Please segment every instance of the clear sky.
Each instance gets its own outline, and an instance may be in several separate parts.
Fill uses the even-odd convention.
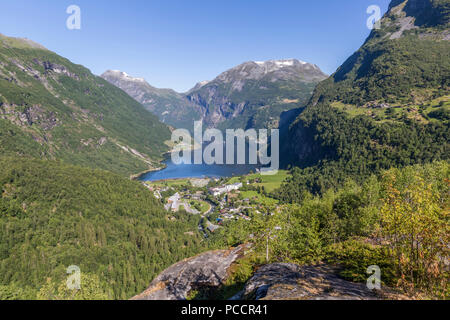
[[[245,61],[294,58],[317,64],[325,73],[332,74],[340,64],[359,47],[369,34],[366,22],[370,15],[365,12],[370,5],[379,5],[383,14],[387,9],[390,0],[127,0],[0,0],[0,32],[8,36],[25,37],[35,41],[76,63],[86,66],[97,75],[108,69],[118,69],[137,77],[143,77],[154,86],[186,91],[202,80],[211,80],[224,71]],[[66,12],[67,7],[74,4],[81,8],[81,30],[67,30],[66,21],[69,16]]]

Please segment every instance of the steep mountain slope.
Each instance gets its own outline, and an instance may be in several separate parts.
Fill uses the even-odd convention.
[[[298,185],[317,192],[338,184],[350,175],[359,179],[380,169],[449,158],[450,152],[449,146],[450,82],[450,39],[449,34],[450,0],[417,0],[397,1],[391,3],[388,11],[381,21],[381,29],[373,31],[361,48],[353,55],[328,79],[318,85],[309,104],[290,129],[289,139],[285,145],[285,152],[293,151],[288,161],[303,167],[318,165],[313,168],[299,172],[292,185],[287,185],[284,191],[288,194],[295,189],[296,195],[288,196],[288,201],[298,197],[301,190]]]
[[[359,106],[363,106],[370,102],[405,103],[419,103],[432,98],[443,96],[448,90],[450,82],[450,57],[449,48],[450,34],[448,18],[450,14],[449,1],[413,0],[392,2],[388,12],[381,21],[381,29],[373,31],[361,48],[355,53],[328,79],[319,86],[314,94],[313,103],[338,101]],[[441,21],[436,17],[442,15]]]
[[[316,84],[327,77],[317,66],[293,59],[283,60],[260,62],[246,62],[221,74],[214,81],[200,83],[186,94],[189,100],[204,107],[205,111],[204,116],[205,123],[210,127],[229,128],[278,128],[281,113],[304,105],[309,99]]]
[[[95,76],[86,68],[76,65],[39,45],[27,39],[10,38],[0,35],[0,151],[2,155],[24,155],[50,159],[59,159],[70,163],[109,170],[124,174],[136,173],[151,168],[168,148],[164,142],[170,138],[169,129],[124,92],[100,78]]]
[[[148,84],[144,79],[138,78],[134,78],[124,72],[113,70],[109,70],[101,75],[101,77],[128,93],[132,97],[143,105],[163,122],[177,128],[186,128],[188,129],[193,127],[193,122],[202,118],[202,107],[196,105],[188,100],[185,96],[170,89],[158,89]]]
[[[155,275],[175,262],[196,254],[206,248],[202,234],[193,231],[197,230],[198,218],[184,214],[173,214],[169,217],[160,204],[147,189],[139,183],[105,171],[88,169],[52,161],[0,157],[0,263],[0,299],[34,299],[40,288],[49,281],[57,287],[61,284],[65,285],[68,276],[66,271],[69,266],[76,265],[81,269],[82,275],[98,275],[100,286],[110,299],[127,299],[146,288]],[[48,295],[45,299],[59,299],[64,298]]]

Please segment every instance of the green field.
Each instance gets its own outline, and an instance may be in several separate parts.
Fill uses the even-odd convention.
[[[239,194],[241,199],[245,199],[247,198],[251,200],[249,201],[256,201],[260,204],[264,206],[268,206],[277,205],[279,201],[275,199],[263,196],[259,192],[255,191],[243,191]]]
[[[195,200],[191,200],[189,201],[192,207],[198,210],[199,208],[201,213],[206,213],[211,207],[211,205],[203,201]]]
[[[264,187],[267,192],[271,192],[275,190],[280,187],[283,182],[285,181],[289,174],[289,171],[285,170],[279,170],[277,174],[273,175],[263,175],[259,173],[253,174],[248,175],[243,178],[249,180],[259,179],[263,182],[257,183],[251,184],[255,186],[260,186]],[[226,183],[232,184],[243,180],[241,177],[233,177]]]
[[[404,121],[404,117],[417,120],[426,123],[430,121],[439,122],[448,121],[448,115],[450,112],[450,96],[446,95],[426,102],[422,104],[412,104],[402,105],[391,108],[387,108],[383,109],[360,107],[350,104],[345,104],[341,102],[335,102],[331,103],[331,106],[347,114],[352,118],[359,116],[367,116],[371,117],[376,121],[380,123],[388,121],[395,121],[399,122]]]
[[[147,181],[146,183],[151,186],[160,187],[178,187],[187,186],[185,185],[191,186],[190,179],[174,179],[172,180],[150,181]]]

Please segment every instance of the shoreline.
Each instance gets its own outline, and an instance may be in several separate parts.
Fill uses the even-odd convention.
[[[146,182],[148,182],[155,183],[167,181],[179,181],[183,180],[202,179],[215,179],[218,177],[186,177],[184,178],[172,178],[149,181]]]
[[[169,160],[169,156],[171,156],[171,151],[169,151],[162,154],[163,159],[159,162],[161,166],[160,168],[149,168],[149,169],[139,173],[131,175],[130,178],[130,180],[136,181],[140,181],[140,178],[145,175],[152,172],[161,171],[167,168],[167,164],[163,163],[168,160]]]
[[[168,160],[172,153],[172,151],[168,151],[162,154],[163,158],[160,163],[163,166],[159,168],[152,168],[136,174],[130,176],[130,180],[139,181],[141,177],[147,174],[152,172],[161,171],[167,168],[167,164],[163,163]],[[192,152],[200,148],[201,147],[195,147],[195,145],[191,148],[191,152]],[[171,180],[173,179],[164,179],[163,180],[159,180],[157,181]],[[182,179],[186,179],[184,178],[179,178]]]
[[[145,175],[154,172],[165,170],[169,166],[165,162],[169,161],[172,151],[167,152],[162,154],[163,158],[160,163],[161,167],[155,168],[150,168],[146,170],[136,174],[130,175],[130,180],[139,181],[145,181],[140,179]],[[193,177],[195,176],[188,177],[170,178],[155,180],[154,181],[146,180],[152,182],[173,181],[191,179],[215,179],[228,178],[232,178],[236,175],[234,173],[228,176],[219,176],[215,175],[209,176],[207,175],[199,177]],[[251,171],[239,176],[246,176],[250,174],[254,169],[257,173],[261,168],[258,167],[251,169]],[[200,149],[200,147],[194,147],[189,151],[193,152],[196,150]]]
[[[155,183],[167,181],[171,181],[190,180],[203,180],[208,179],[210,180],[224,178],[233,178],[231,177],[226,177],[208,176],[205,176],[201,177],[189,177],[171,178],[155,180],[151,180],[153,181],[148,180],[147,182]]]
[[[160,164],[163,164],[163,167],[159,168],[149,168],[149,169],[136,174],[130,176],[130,180],[137,181],[141,181],[140,178],[145,175],[149,173],[163,170],[167,168],[167,165],[163,163]]]

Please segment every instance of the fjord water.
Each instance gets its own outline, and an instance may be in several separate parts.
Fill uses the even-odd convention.
[[[183,164],[177,165],[173,163],[170,158],[164,161],[165,167],[163,170],[155,171],[145,174],[140,177],[140,181],[154,181],[171,179],[194,178],[217,178],[244,175],[256,170],[257,166],[253,165],[221,165],[217,164],[209,165],[204,163],[202,164],[193,164],[193,156],[192,159],[191,164]],[[248,148],[246,148],[246,163],[248,163]],[[226,155],[226,149],[224,145],[224,155]],[[234,163],[237,163],[236,158]],[[235,149],[235,156],[237,153]]]
[[[158,171],[150,172],[140,177],[140,180],[145,181],[154,181],[171,179],[192,178],[203,178],[207,177],[212,178],[228,177],[248,174],[255,169],[254,166],[246,165],[214,165],[200,164],[202,165],[186,164],[176,165],[170,160],[165,161],[166,167],[165,169]]]

